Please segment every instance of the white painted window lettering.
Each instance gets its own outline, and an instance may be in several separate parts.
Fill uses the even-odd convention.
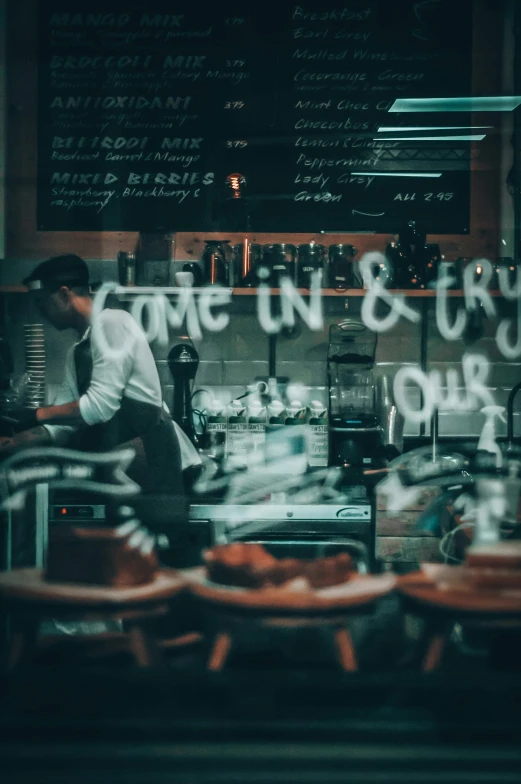
[[[275,317],[272,315],[271,302],[272,297],[271,292],[271,286],[260,283],[257,289],[257,314],[260,325],[266,334],[271,335],[279,333],[283,325],[283,320],[282,316]]]
[[[515,322],[511,319],[506,319],[502,320],[498,327],[496,334],[496,343],[501,354],[506,358],[510,360],[515,360],[521,358],[521,275],[517,266],[512,270],[505,266],[500,266],[498,275],[500,288],[503,297],[508,301],[517,301],[516,329],[517,337],[515,343],[511,343],[509,337],[513,330]],[[514,280],[512,284],[510,282],[510,271],[514,272]]]
[[[490,367],[487,357],[475,354],[463,354],[462,365],[463,383],[461,382],[459,372],[453,369],[448,370],[444,381],[441,373],[435,370],[428,373],[424,372],[417,366],[404,366],[397,371],[393,386],[396,405],[407,421],[417,424],[430,422],[436,410],[445,411],[459,411],[478,410],[485,406],[494,404],[494,398],[487,385]],[[421,408],[414,408],[411,398],[411,392],[416,387],[422,394],[423,400]]]
[[[157,289],[152,292],[137,289],[130,310],[131,314],[144,331],[148,341],[167,345],[169,328],[180,329],[185,322],[189,336],[200,341],[203,337],[203,331],[220,332],[230,324],[230,314],[223,308],[231,303],[232,290],[218,286],[211,286],[195,290],[189,287]],[[492,264],[487,259],[479,259],[470,263],[463,272],[464,306],[459,306],[454,317],[449,312],[448,290],[454,281],[441,266],[436,288],[436,322],[440,335],[448,341],[455,341],[462,337],[468,322],[468,315],[480,306],[490,321],[498,317],[497,307],[488,290],[493,274]],[[405,295],[385,288],[389,275],[388,259],[380,252],[365,253],[360,263],[365,290],[361,308],[361,318],[367,328],[377,333],[383,333],[392,329],[402,317],[414,324],[420,323],[421,315],[417,310],[407,304]],[[308,302],[298,291],[290,279],[283,279],[279,295],[273,295],[269,285],[261,283],[257,290],[257,314],[260,325],[267,334],[276,335],[284,326],[294,326],[296,312],[310,329],[319,331],[324,328],[321,273],[313,274]],[[521,273],[503,266],[499,271],[499,282],[502,295],[507,301],[518,301],[516,317],[503,319],[496,329],[496,343],[500,352],[506,359],[513,360],[521,357]],[[94,298],[93,318],[104,308],[108,294],[122,292],[114,281],[102,285]],[[276,298],[280,304],[280,313],[276,314],[272,307]],[[381,303],[389,309],[382,315]],[[114,350],[107,344],[108,357]],[[516,273],[514,281],[509,280],[512,272]]]
[[[162,297],[140,295],[134,301],[130,310],[131,315],[140,325],[144,332],[148,342],[151,343],[156,339],[162,344],[166,343],[167,327],[165,305]]]
[[[194,339],[201,340],[203,336],[201,327],[210,332],[218,332],[224,330],[230,322],[229,312],[213,312],[213,308],[221,308],[231,303],[232,290],[215,285],[197,291],[187,286],[176,289],[157,289],[152,293],[136,293],[129,312],[143,330],[149,343],[156,341],[162,346],[168,343],[168,328],[180,329],[185,321],[188,334]],[[275,318],[271,312],[271,288],[263,283],[257,289],[257,309],[259,322],[266,333],[275,335],[285,326],[294,326],[296,312],[311,330],[321,330],[324,326],[322,299],[322,275],[319,271],[311,276],[309,303],[304,300],[290,279],[282,279],[280,292],[281,316]],[[93,320],[104,309],[109,293],[118,293],[119,286],[113,281],[102,285],[94,297],[93,308]],[[107,341],[106,350],[109,357],[116,354]],[[175,301],[171,300],[165,292],[176,294]]]
[[[231,301],[231,291],[217,286],[212,287],[206,287],[200,294],[198,298],[198,306],[199,316],[202,326],[207,330],[213,332],[218,332],[223,330],[228,326],[230,319],[229,313],[225,312],[221,312],[215,316],[212,312],[212,308],[220,306],[229,305]]]
[[[361,315],[362,321],[369,330],[376,332],[385,332],[393,328],[399,322],[401,315],[413,323],[419,323],[421,318],[420,313],[406,304],[404,294],[394,294],[383,287],[388,277],[388,261],[382,253],[376,252],[365,253],[361,260],[360,264],[364,285],[367,290],[362,302]],[[380,299],[390,307],[389,313],[383,317],[378,317],[376,311]],[[372,272],[376,269],[383,279],[383,283],[375,278]]]
[[[518,294],[517,301],[517,317],[515,322],[511,319],[503,319],[499,325],[496,334],[496,344],[500,352],[506,359],[515,360],[521,357],[521,298]],[[515,323],[516,329],[517,337],[514,343],[510,342],[509,336],[513,329]]]
[[[257,291],[257,312],[260,325],[267,334],[276,334],[285,326],[292,327],[295,323],[295,311],[299,314],[305,324],[312,330],[322,330],[324,325],[322,301],[322,277],[321,272],[316,272],[311,275],[310,300],[308,305],[289,278],[281,278],[280,293],[281,316],[274,317],[271,310],[272,296],[270,287],[265,284],[259,284]]]
[[[436,303],[436,321],[439,332],[447,341],[453,341],[461,338],[466,327],[468,319],[468,313],[473,311],[481,304],[487,317],[492,319],[496,317],[496,308],[488,289],[493,273],[493,268],[491,262],[485,259],[477,259],[468,264],[463,273],[465,308],[459,308],[453,325],[449,323],[447,291],[454,282],[452,277],[442,273],[438,281]],[[481,274],[479,279],[475,279],[477,274]]]
[[[514,273],[514,281],[512,285],[510,283],[510,274],[511,270],[504,265],[500,265],[498,274],[500,290],[503,296],[506,300],[511,301],[521,298],[521,276],[518,265],[512,270]]]
[[[302,320],[311,330],[318,331],[324,328],[324,323],[322,301],[322,271],[320,270],[311,274],[309,306],[289,279],[282,279],[281,284],[281,305],[283,321],[283,325],[291,327],[295,324],[295,311],[299,314]]]
[[[477,259],[468,264],[464,271],[463,279],[464,285],[465,305],[468,312],[474,311],[478,306],[479,301],[482,305],[487,317],[493,319],[496,315],[496,309],[491,296],[487,289],[491,281],[493,274],[493,267],[490,261],[483,259]],[[476,280],[476,273],[481,272],[480,278]]]
[[[453,341],[459,339],[462,335],[467,323],[467,315],[464,309],[459,308],[453,325],[449,324],[449,319],[447,290],[453,285],[455,279],[443,270],[437,280],[436,303],[436,325],[441,336],[448,341]]]

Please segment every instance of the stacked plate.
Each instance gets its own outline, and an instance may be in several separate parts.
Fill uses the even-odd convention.
[[[30,324],[24,326],[25,353],[26,363],[26,379],[24,393],[24,405],[32,407],[39,407],[45,404],[45,348],[44,327],[40,324]]]

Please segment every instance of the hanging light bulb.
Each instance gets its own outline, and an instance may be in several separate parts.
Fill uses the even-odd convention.
[[[232,173],[226,177],[226,183],[228,187],[232,193],[231,198],[235,199],[239,199],[243,197],[241,190],[246,184],[246,178],[242,174],[238,173]]]

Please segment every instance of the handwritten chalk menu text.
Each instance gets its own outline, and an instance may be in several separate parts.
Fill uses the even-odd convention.
[[[38,181],[38,230],[203,231],[397,231],[407,220],[416,219],[431,233],[465,233],[469,226],[470,118],[469,114],[390,111],[396,99],[467,96],[471,94],[471,0],[392,0],[335,0],[294,3],[283,0],[248,3],[226,0],[212,4],[199,0],[134,2],[53,0],[40,4],[39,32]]]

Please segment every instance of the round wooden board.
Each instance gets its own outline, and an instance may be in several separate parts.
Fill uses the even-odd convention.
[[[341,609],[349,609],[364,606],[391,592],[395,588],[395,575],[388,573],[381,575],[356,575],[349,581],[340,585],[316,590],[293,590],[273,587],[261,589],[248,589],[231,587],[214,583],[207,579],[204,566],[181,571],[192,594],[210,603],[249,610],[256,612],[285,612],[289,613],[328,612]]]
[[[150,583],[136,586],[124,587],[97,586],[81,584],[46,582],[42,569],[17,569],[0,574],[0,598],[9,601],[29,601],[33,603],[60,604],[116,606],[138,604],[170,598],[187,586],[179,571],[166,569],[158,571]]]
[[[472,583],[465,579],[465,566],[449,566],[437,564],[425,564],[420,571],[397,577],[397,589],[404,595],[420,603],[442,609],[478,614],[521,614],[521,590],[477,590]]]

